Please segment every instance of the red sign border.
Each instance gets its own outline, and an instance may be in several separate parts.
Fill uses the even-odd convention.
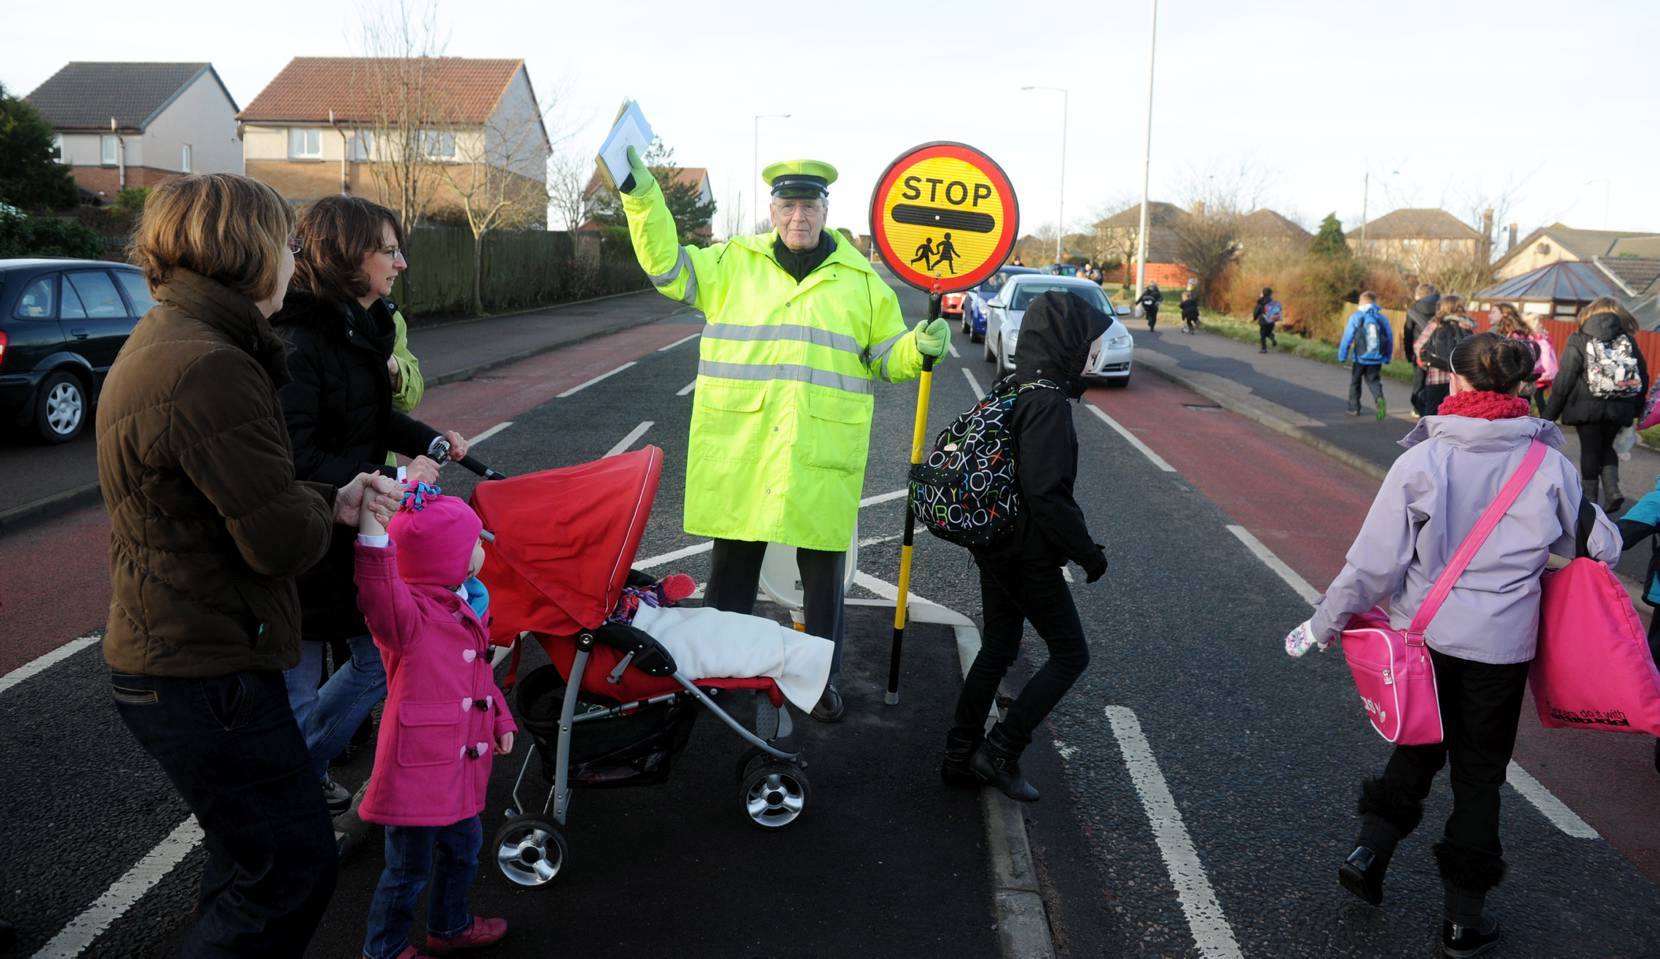
[[[1004,265],[1019,235],[1019,203],[1011,183],[1001,166],[980,150],[957,141],[930,141],[907,150],[890,163],[879,179],[870,201],[870,218],[872,243],[886,265],[903,282],[933,295],[969,289],[976,286]],[[960,160],[976,167],[1006,195],[1003,233],[989,258],[976,271],[949,278],[937,278],[914,270],[898,251],[894,251],[883,227],[880,205],[902,173],[916,163],[939,157],[947,157]]]

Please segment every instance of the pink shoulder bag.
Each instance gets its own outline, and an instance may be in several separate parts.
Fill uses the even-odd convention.
[[[1397,745],[1421,745],[1441,742],[1444,737],[1434,669],[1423,634],[1456,583],[1542,463],[1548,448],[1534,439],[1523,461],[1457,549],[1404,633],[1392,627],[1387,613],[1379,607],[1353,617],[1341,635],[1341,644],[1364,707],[1375,730],[1386,740]]]

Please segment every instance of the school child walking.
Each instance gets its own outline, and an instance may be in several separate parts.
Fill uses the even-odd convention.
[[[1197,291],[1194,285],[1190,283],[1184,290],[1179,304],[1185,332],[1191,334],[1195,333],[1199,325],[1199,303],[1197,297]]]
[[[1378,307],[1376,293],[1368,291],[1361,294],[1357,311],[1349,318],[1339,346],[1338,360],[1340,364],[1352,361],[1347,413],[1352,416],[1360,415],[1361,390],[1363,382],[1368,386],[1375,402],[1375,418],[1381,422],[1388,414],[1380,376],[1382,367],[1390,361],[1393,352],[1392,331],[1387,318]]]
[[[1451,352],[1450,396],[1410,432],[1338,574],[1311,618],[1285,638],[1292,656],[1329,645],[1353,616],[1388,601],[1392,626],[1406,629],[1459,546],[1538,441],[1548,447],[1544,460],[1453,588],[1424,634],[1433,665],[1444,734],[1442,743],[1395,747],[1381,777],[1362,782],[1359,804],[1361,824],[1354,848],[1337,870],[1342,887],[1374,906],[1382,903],[1385,872],[1399,843],[1417,827],[1435,776],[1450,759],[1453,809],[1434,852],[1443,886],[1442,955],[1462,958],[1486,953],[1501,939],[1500,925],[1485,909],[1486,897],[1508,871],[1499,834],[1500,797],[1515,740],[1539,623],[1540,581],[1549,553],[1574,557],[1583,489],[1574,465],[1558,451],[1564,439],[1556,425],[1528,416],[1529,403],[1518,394],[1532,372],[1535,358],[1525,344],[1489,332],[1464,338]],[[1613,564],[1620,556],[1619,532],[1605,515],[1593,508],[1587,548],[1592,557]]]
[[[506,934],[506,920],[473,915],[468,900],[483,840],[481,820],[493,756],[510,754],[516,727],[490,666],[485,615],[489,595],[475,575],[484,563],[483,530],[477,515],[459,498],[443,496],[438,488],[418,483],[407,490],[402,507],[384,528],[367,510],[360,520],[355,562],[359,601],[387,672],[388,694],[379,732],[375,765],[359,813],[364,820],[385,825],[385,866],[371,902],[363,953],[366,959],[414,959],[493,944]],[[422,948],[409,941],[416,901],[430,881],[427,932]]]
[[[1101,546],[1095,543],[1073,494],[1079,446],[1068,399],[1083,395],[1082,375],[1092,343],[1105,332],[1112,319],[1072,293],[1048,292],[1035,297],[1023,318],[1019,360],[1013,378],[1022,389],[1011,414],[1010,432],[1016,452],[1015,469],[1020,502],[1011,534],[998,545],[972,550],[980,575],[984,625],[981,648],[963,681],[945,751],[941,778],[953,785],[991,784],[1015,801],[1039,800],[1039,791],[1025,779],[1017,762],[1039,725],[1087,667],[1090,653],[1081,622],[1061,569],[1070,560],[1081,565],[1090,584],[1104,576],[1109,564]],[[1002,721],[984,733],[986,720],[1002,678],[1018,656],[1025,621],[1030,622],[1048,648],[1049,657],[1020,691]]]
[[[1259,353],[1266,354],[1269,343],[1273,343],[1277,347],[1277,339],[1275,329],[1283,314],[1283,309],[1280,303],[1274,299],[1272,288],[1265,287],[1253,308],[1253,319],[1257,322],[1259,329]]]

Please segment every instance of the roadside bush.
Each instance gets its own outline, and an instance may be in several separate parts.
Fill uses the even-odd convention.
[[[92,259],[99,258],[104,250],[104,240],[98,233],[76,222],[48,216],[31,216],[9,209],[0,213],[0,257],[49,256],[62,256]]]

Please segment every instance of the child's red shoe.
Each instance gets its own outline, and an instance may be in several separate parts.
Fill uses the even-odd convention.
[[[468,929],[455,937],[442,938],[429,934],[426,945],[426,952],[434,956],[442,956],[456,951],[482,947],[496,943],[504,937],[507,931],[507,923],[504,918],[475,916]]]

